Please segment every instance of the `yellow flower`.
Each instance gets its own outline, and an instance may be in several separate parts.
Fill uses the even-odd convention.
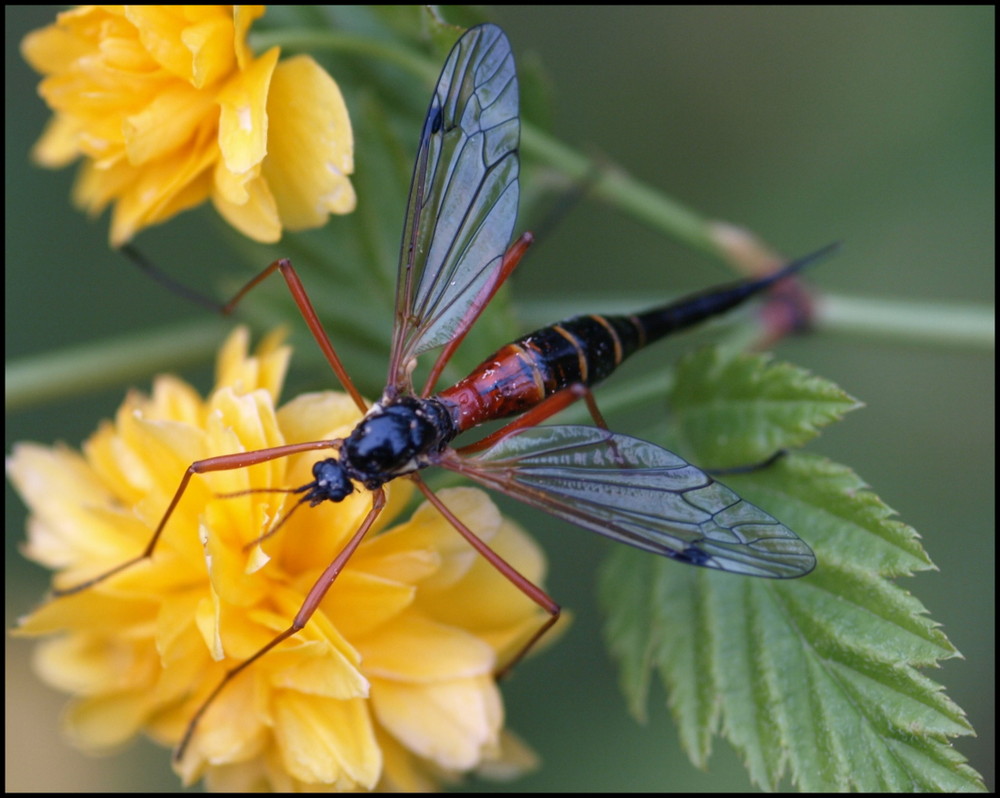
[[[407,522],[385,529],[412,493],[409,480],[391,482],[387,507],[304,629],[253,664],[227,686],[203,716],[177,769],[188,784],[204,775],[210,787],[229,790],[424,789],[472,770],[518,772],[530,766],[532,754],[503,729],[503,707],[493,673],[516,652],[547,616],[471,549],[434,509],[421,505]],[[50,637],[39,645],[35,663],[46,682],[75,695],[65,721],[73,741],[88,749],[106,749],[142,732],[165,744],[176,746],[199,705],[229,670],[289,626],[308,589],[349,538],[371,506],[370,494],[361,490],[341,503],[300,508],[271,538],[258,540],[286,515],[299,496],[252,489],[297,487],[311,481],[311,464],[331,452],[320,451],[244,468],[194,476],[151,558],[79,592],[50,600],[24,620],[17,635]],[[68,588],[142,552],[190,462],[219,454],[346,435],[360,415],[349,398],[336,392],[305,394],[275,410],[290,351],[273,334],[249,357],[246,331],[238,328],[220,351],[216,388],[206,401],[177,377],[159,377],[150,396],[131,392],[113,421],[105,421],[80,451],[20,443],[8,461],[9,476],[31,509],[26,556],[56,571],[54,587]],[[546,567],[537,546],[478,490],[459,488],[440,492],[449,507],[526,577],[538,583]]]
[[[265,12],[262,6],[85,6],[61,13],[54,25],[30,33],[22,42],[23,57],[44,77],[38,90],[55,114],[32,154],[40,164],[54,169],[84,157],[73,195],[77,205],[95,215],[113,202],[110,243],[119,247],[142,230],[210,198],[221,215],[244,234],[262,243],[279,240],[283,228],[298,230],[322,226],[329,214],[353,211],[356,197],[348,177],[353,172],[353,139],[347,110],[337,84],[307,55],[278,62],[279,47],[255,59],[244,41],[250,24]]]

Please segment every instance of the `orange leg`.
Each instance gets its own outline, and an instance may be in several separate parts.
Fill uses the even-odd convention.
[[[483,557],[518,589],[548,613],[549,617],[520,650],[497,670],[495,675],[498,680],[511,671],[514,667],[558,620],[562,609],[546,592],[521,574],[456,517],[419,476],[412,474],[411,478],[428,500],[472,546]]]
[[[322,600],[381,512],[386,502],[384,490],[380,488],[373,492],[372,507],[358,529],[313,585],[289,628],[279,634],[250,657],[227,671],[222,680],[202,703],[188,724],[183,737],[174,755],[175,762],[181,760],[203,716],[228,684],[239,674],[282,642],[299,632],[308,622],[319,606]]]
[[[142,553],[92,578],[73,586],[52,591],[56,598],[80,592],[102,582],[136,564],[151,557],[172,514],[179,503],[192,477],[197,474],[242,468],[303,452],[325,449],[338,449],[341,443],[340,439],[286,445],[261,450],[218,456],[194,462],[187,469],[158,525]]]
[[[279,270],[284,278],[293,298],[318,345],[344,388],[350,395],[362,413],[367,411],[368,405],[350,378],[321,323],[307,294],[289,259],[280,259],[273,262],[244,286],[232,299],[220,309],[224,315],[230,314],[247,293],[275,271]]]

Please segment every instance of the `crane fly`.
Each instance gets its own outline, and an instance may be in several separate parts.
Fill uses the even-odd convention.
[[[270,536],[303,503],[339,502],[362,488],[372,494],[372,505],[360,526],[309,591],[290,627],[229,671],[191,719],[175,756],[180,759],[205,711],[235,675],[303,628],[386,504],[385,483],[407,476],[468,542],[520,590],[550,615],[504,670],[509,669],[557,620],[561,609],[552,598],[509,565],[451,513],[417,473],[428,466],[441,467],[614,540],[688,564],[756,577],[789,578],[807,575],[816,564],[812,550],[788,528],[679,456],[652,443],[608,430],[589,392],[629,355],[667,335],[735,307],[828,251],[794,261],[772,275],[724,286],[631,316],[580,316],[527,334],[497,351],[458,383],[435,393],[434,386],[453,352],[529,247],[532,237],[526,233],[511,244],[518,204],[519,88],[510,44],[500,28],[487,24],[468,30],[454,46],[441,73],[422,128],[403,230],[387,385],[380,400],[370,406],[350,380],[289,260],[277,260],[248,283],[226,307],[228,313],[252,287],[277,270],[283,275],[309,329],[364,417],[346,438],[296,443],[198,460],[189,466],[143,553],[57,595],[81,591],[150,557],[193,475],[246,467],[303,452],[332,451],[313,466],[313,481],[289,491],[301,495],[288,513],[260,539]],[[579,398],[585,401],[597,426],[539,424]],[[453,448],[454,438],[488,421],[514,418],[475,443]],[[421,390],[414,389],[413,374],[419,355],[441,349]]]

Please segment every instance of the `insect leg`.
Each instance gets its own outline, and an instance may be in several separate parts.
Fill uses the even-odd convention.
[[[201,719],[227,685],[238,675],[282,642],[299,632],[308,622],[319,606],[324,597],[379,515],[386,504],[385,492],[380,488],[373,492],[372,507],[353,536],[324,571],[309,591],[291,625],[247,659],[227,671],[222,680],[202,703],[188,724],[183,737],[174,754],[175,762],[182,759]]]
[[[280,259],[273,262],[251,280],[228,302],[223,304],[175,280],[152,263],[132,245],[126,244],[119,249],[138,268],[151,278],[179,296],[223,315],[229,315],[248,292],[276,270],[280,270],[303,317],[325,356],[341,383],[363,413],[368,409],[367,404],[351,380],[321,323],[296,272],[288,259]]]
[[[606,174],[610,171],[608,164],[592,162],[585,173],[570,177],[570,185],[561,191],[553,205],[545,213],[539,222],[533,225],[535,238],[542,242],[546,241],[554,230],[560,226],[564,219],[575,207],[579,203],[589,195],[596,192],[597,187]]]
[[[96,576],[68,588],[53,590],[53,595],[57,598],[80,592],[94,586],[140,562],[152,556],[165,527],[182,497],[192,477],[197,474],[242,468],[303,452],[323,449],[338,448],[341,440],[326,440],[286,445],[259,450],[218,456],[194,462],[187,469],[158,525],[142,553]]]
[[[335,350],[290,260],[283,258],[273,262],[246,284],[231,300],[221,307],[221,312],[225,315],[229,315],[246,294],[275,271],[280,271],[302,316],[331,367],[344,388],[350,395],[363,414],[369,408],[361,394],[354,385]]]
[[[495,294],[517,266],[534,239],[530,232],[525,232],[507,250],[493,276],[483,286],[460,321],[451,339],[438,356],[431,369],[421,395],[425,397],[430,395],[438,378],[459,345]]]
[[[603,416],[599,410],[592,392],[586,385],[579,385],[571,386],[584,400],[596,426],[607,431],[609,428]]]
[[[499,679],[509,672],[559,619],[561,612],[560,606],[543,590],[521,574],[457,518],[419,476],[415,474],[410,476],[428,500],[457,531],[468,541],[470,545],[518,589],[548,613],[549,617],[513,657],[495,672],[495,677]]]
[[[223,304],[214,299],[177,281],[150,261],[134,246],[130,244],[124,244],[119,249],[137,268],[153,280],[166,288],[173,293],[189,301],[218,313],[223,312]]]
[[[737,474],[744,474],[751,473],[768,468],[789,453],[784,449],[780,449],[761,461],[747,465],[736,466],[717,469],[705,469],[706,473],[714,477]]]

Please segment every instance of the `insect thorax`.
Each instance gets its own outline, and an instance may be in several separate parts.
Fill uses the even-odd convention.
[[[443,404],[434,399],[423,399],[411,396],[402,396],[383,400],[374,405],[345,441],[341,451],[341,462],[351,478],[372,490],[399,476],[416,471],[431,464],[433,456],[440,452],[457,433],[451,416]]]

